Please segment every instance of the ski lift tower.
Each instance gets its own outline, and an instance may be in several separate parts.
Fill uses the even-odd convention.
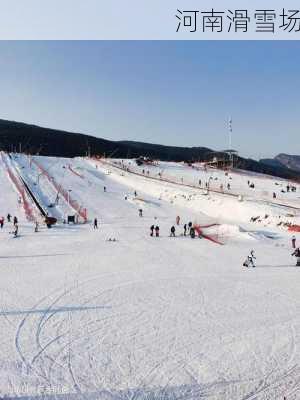
[[[229,153],[228,151],[231,167],[232,169],[233,167],[233,155],[231,151],[232,149],[232,118],[230,115],[228,122],[228,128],[229,138],[228,136],[229,142]]]
[[[232,125],[232,117],[230,116],[228,120],[228,143],[229,145],[228,150],[224,150],[224,153],[228,154],[230,166],[231,169],[234,168],[234,156],[235,156],[239,155],[237,151],[232,149],[232,134],[233,130]]]

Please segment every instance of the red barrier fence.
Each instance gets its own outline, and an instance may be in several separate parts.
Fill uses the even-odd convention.
[[[300,225],[293,225],[289,227],[288,230],[288,231],[293,232],[300,232]]]
[[[22,204],[24,209],[27,220],[31,222],[35,220],[34,213],[30,203],[28,202],[25,189],[23,184],[14,173],[8,164],[3,152],[1,152],[1,155],[3,163],[6,169],[8,175],[18,192],[22,200]]]
[[[69,192],[62,187],[62,185],[57,183],[54,178],[49,175],[48,171],[33,158],[32,157],[32,161],[49,181],[54,187],[58,194],[62,195],[65,200],[76,212],[83,220],[85,222],[87,222],[87,209],[79,205],[78,202],[71,197]]]

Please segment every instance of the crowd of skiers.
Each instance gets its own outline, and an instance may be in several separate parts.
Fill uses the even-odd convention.
[[[9,212],[6,217],[6,222],[9,223],[13,223],[13,230],[11,233],[15,236],[13,237],[17,237],[19,232],[18,219],[15,215],[13,218]],[[0,229],[3,229],[5,223],[5,219],[2,215],[2,217],[0,217]]]
[[[196,232],[192,222],[189,222],[187,225],[186,222],[183,226],[183,232],[180,234],[184,236],[190,236],[193,240],[196,236]],[[154,237],[159,237],[160,230],[159,225],[152,224],[150,227],[150,235],[151,237],[156,236]],[[171,225],[169,237],[176,237],[176,230],[175,225]],[[180,224],[180,216],[176,216],[176,225],[179,226]],[[201,234],[199,232],[197,237],[201,238]]]

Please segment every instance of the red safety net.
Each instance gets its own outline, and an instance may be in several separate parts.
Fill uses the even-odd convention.
[[[293,225],[289,227],[288,230],[288,231],[295,232],[300,232],[300,225]]]
[[[197,224],[196,224],[193,226],[196,232],[198,233],[199,237],[202,237],[215,243],[221,245],[225,245],[219,239],[218,234],[206,234],[203,230],[206,228],[210,228],[216,226],[220,226],[217,224],[213,224],[201,226]]]
[[[14,185],[20,196],[27,220],[33,222],[31,221],[35,221],[34,213],[31,205],[27,198],[26,192],[23,184],[20,180],[15,174],[7,162],[7,161],[2,151],[1,154],[2,160],[4,164],[8,175],[10,179]]]

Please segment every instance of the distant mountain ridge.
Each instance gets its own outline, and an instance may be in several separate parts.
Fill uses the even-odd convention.
[[[0,149],[8,152],[15,151],[25,152],[31,154],[38,154],[46,156],[69,157],[84,156],[88,154],[95,155],[105,155],[106,157],[125,158],[135,158],[141,156],[145,156],[164,161],[202,161],[210,159],[216,154],[213,150],[205,147],[186,147],[170,146],[155,144],[133,141],[113,141],[95,137],[94,136],[41,127],[34,125],[0,119]],[[300,180],[300,171],[295,171],[281,164],[272,165],[250,159],[239,157],[236,160],[238,168],[294,180]]]
[[[278,167],[283,168],[287,168],[294,171],[300,172],[300,155],[291,155],[283,153],[281,153],[272,159],[261,159],[260,162],[266,165]]]
[[[288,168],[293,170],[300,171],[300,155],[290,155],[282,153],[277,156],[274,158],[278,161],[283,165]]]

